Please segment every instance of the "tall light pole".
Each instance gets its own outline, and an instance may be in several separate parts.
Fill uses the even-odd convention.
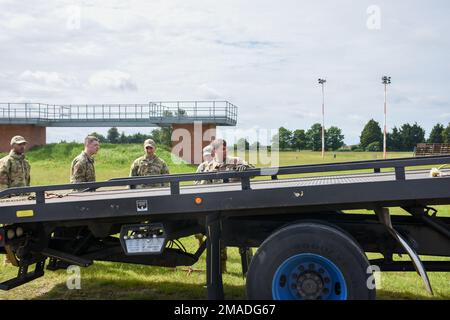
[[[387,157],[387,85],[392,83],[391,82],[391,77],[387,76],[383,76],[382,79],[382,84],[384,84],[384,127],[383,146],[383,156],[385,160]]]
[[[324,84],[326,83],[326,79],[323,79],[319,78],[318,81],[319,83],[322,87],[322,158],[324,158],[325,152],[325,133],[324,114]]]

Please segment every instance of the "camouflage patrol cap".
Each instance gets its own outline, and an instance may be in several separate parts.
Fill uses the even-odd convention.
[[[14,136],[11,140],[10,145],[11,143],[11,146],[15,144],[18,144],[27,143],[27,142],[24,137],[20,136],[16,135],[18,136]]]
[[[145,147],[150,146],[155,149],[156,148],[156,144],[155,144],[154,140],[150,139],[148,139],[144,141],[144,147],[147,148]]]

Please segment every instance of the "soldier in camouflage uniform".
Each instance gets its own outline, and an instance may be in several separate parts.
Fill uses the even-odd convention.
[[[227,155],[227,150],[226,141],[221,139],[217,139],[212,142],[211,146],[213,147],[214,159],[205,166],[204,172],[209,172],[232,171],[244,171],[251,168],[254,168],[254,166],[241,159],[238,157],[232,157]],[[232,178],[229,182],[238,182],[241,180],[238,178]],[[223,181],[221,179],[217,179],[211,182],[214,183],[220,183]]]
[[[203,148],[203,161],[198,167],[196,171],[196,173],[204,172],[207,165],[214,159],[214,155],[213,150],[211,145],[209,145]]]
[[[214,152],[211,145],[209,145],[204,148],[203,149],[203,160],[204,160],[198,167],[196,171],[196,173],[200,173],[205,172],[208,165],[213,161],[214,157]],[[203,180],[201,181],[195,181],[194,184],[206,184],[207,182]]]
[[[96,181],[94,161],[93,155],[97,153],[100,147],[98,138],[94,136],[86,136],[84,146],[84,151],[73,160],[71,166],[71,183],[94,182]]]
[[[169,170],[167,165],[164,160],[160,158],[155,154],[156,148],[155,142],[151,139],[146,139],[144,145],[145,155],[135,160],[132,164],[130,171],[130,177],[137,176],[147,176],[154,175],[169,174]],[[166,183],[161,183],[157,184],[149,184],[137,185],[136,188],[147,188],[164,187],[169,185]]]
[[[214,153],[211,145],[209,145],[203,148],[203,158],[204,162],[201,163],[198,167],[196,171],[196,173],[200,173],[204,172],[206,168],[209,164],[214,158]],[[195,238],[197,239],[199,243],[199,247],[201,246],[204,240],[204,235],[200,233],[199,234],[195,234]],[[201,180],[203,181],[195,181],[194,184],[207,184],[206,180]]]
[[[11,146],[12,148],[9,154],[1,159],[0,160],[0,190],[9,188],[29,186],[30,184],[30,166],[29,162],[25,158],[25,150],[27,142],[22,136],[14,136],[11,140]]]
[[[30,164],[25,158],[25,150],[27,142],[22,136],[14,136],[11,140],[11,150],[8,155],[0,159],[0,191],[9,188],[30,186]],[[4,265],[11,263],[6,254],[4,260]]]
[[[205,167],[204,172],[234,171],[244,171],[250,168],[254,168],[254,166],[249,164],[243,160],[238,157],[231,157],[227,155],[227,148],[226,141],[222,139],[215,139],[211,144],[213,150],[214,156],[213,160],[208,163]],[[226,272],[227,251],[227,247],[221,247],[221,268],[223,272]],[[212,181],[207,181],[203,180],[202,183],[221,183],[224,181],[221,179],[216,179]],[[238,178],[234,178],[229,180],[232,182],[236,182],[241,180]]]

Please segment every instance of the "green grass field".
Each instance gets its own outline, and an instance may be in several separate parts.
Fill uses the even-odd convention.
[[[81,270],[81,290],[68,290],[66,284],[69,275],[63,270],[55,272],[47,271],[45,276],[8,292],[0,292],[0,299],[202,299],[206,298],[205,279],[205,254],[193,267],[194,271],[190,274],[187,267],[166,268],[132,265],[117,263],[97,262],[92,266]],[[27,156],[32,166],[32,185],[60,184],[69,182],[70,161],[81,151],[81,145],[72,143],[66,144],[55,144],[37,148],[28,152]],[[379,299],[450,299],[450,273],[428,273],[436,295],[430,297],[424,289],[420,277],[415,273],[381,272],[381,286],[377,295]],[[102,145],[100,152],[96,157],[96,171],[98,180],[105,180],[115,177],[127,176],[132,161],[142,154],[142,145]],[[335,159],[332,153],[328,153],[323,161],[319,152],[281,152],[279,165],[308,164],[326,162],[336,162],[381,159],[381,153],[361,153],[347,152],[337,153]],[[239,256],[237,248],[229,248],[228,273],[223,275],[225,295],[229,299],[245,299],[245,280],[242,276]],[[196,167],[185,164],[173,165],[168,151],[159,148],[158,153],[168,164],[172,173],[194,172]],[[1,281],[15,276],[17,269],[10,266],[2,266]],[[181,239],[186,248],[192,252],[196,250],[197,242],[193,237]],[[389,158],[410,157],[412,153],[390,153]],[[450,206],[440,206],[439,214],[450,216]],[[394,213],[401,214],[401,209],[394,209]],[[369,253],[370,258],[376,256]]]

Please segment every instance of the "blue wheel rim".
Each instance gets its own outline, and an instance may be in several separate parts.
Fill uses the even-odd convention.
[[[338,267],[330,260],[318,254],[306,253],[291,256],[287,259],[279,266],[274,275],[272,283],[272,296],[274,300],[307,300],[311,299],[330,300],[347,300],[347,287],[344,276]]]

